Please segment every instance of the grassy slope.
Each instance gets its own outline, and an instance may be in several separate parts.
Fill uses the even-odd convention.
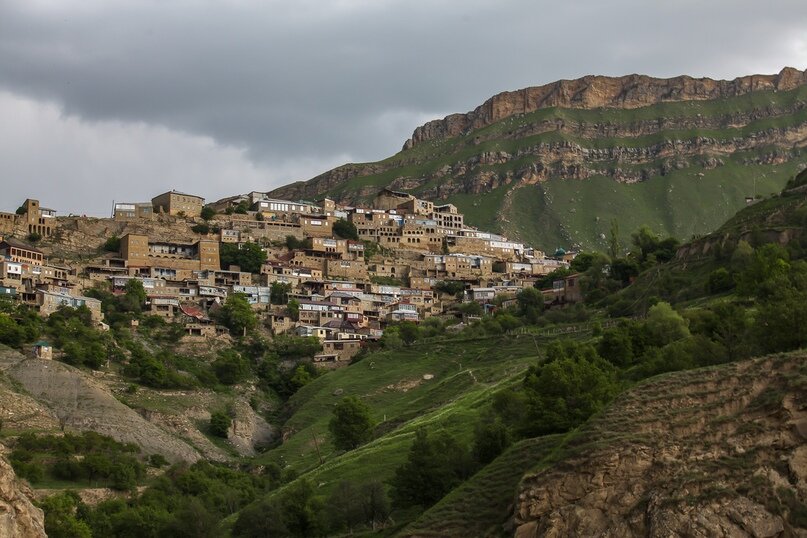
[[[362,361],[319,378],[299,391],[290,401],[294,412],[283,428],[293,432],[281,446],[263,455],[260,459],[287,465],[299,472],[311,472],[318,482],[332,482],[342,478],[367,479],[372,478],[387,479],[404,457],[413,433],[418,426],[427,424],[444,428],[464,439],[470,438],[477,407],[493,392],[519,377],[528,364],[536,359],[538,352],[532,338],[482,337],[477,339],[449,340],[418,344],[399,351],[375,353]],[[331,444],[327,426],[333,405],[346,395],[358,395],[371,406],[381,437],[359,449],[346,454],[337,453]],[[325,463],[319,467],[315,437]],[[425,374],[434,375],[433,379],[423,380]],[[373,462],[372,470],[365,464]]]
[[[619,184],[608,178],[596,177],[584,181],[550,180],[544,188],[530,186],[514,191],[511,205],[501,214],[505,194],[510,187],[500,187],[488,193],[451,195],[447,200],[459,206],[469,223],[484,229],[502,231],[545,249],[578,244],[587,248],[604,247],[599,234],[608,234],[611,218],[618,218],[624,239],[640,225],[647,224],[660,232],[683,239],[710,231],[743,206],[745,197],[779,191],[804,159],[782,165],[742,165],[742,159],[755,157],[771,148],[722,158],[726,164],[710,171],[695,165],[636,185]],[[485,151],[505,151],[511,153],[540,143],[567,141],[591,148],[642,147],[669,140],[688,140],[700,137],[711,137],[725,140],[769,129],[800,124],[807,121],[807,108],[788,115],[754,121],[740,129],[727,125],[721,129],[662,130],[654,134],[629,138],[605,137],[586,139],[554,131],[516,139],[512,133],[540,121],[560,121],[599,124],[631,125],[640,121],[691,117],[712,118],[762,107],[790,106],[797,101],[807,99],[807,86],[788,92],[759,92],[726,100],[665,103],[632,110],[608,109],[583,110],[548,108],[524,115],[511,117],[468,134],[445,140],[425,142],[380,162],[389,169],[384,172],[356,177],[326,193],[335,196],[369,186],[382,187],[399,177],[420,178],[429,176],[442,167],[466,160]],[[533,162],[535,157],[528,155],[505,164],[479,167],[499,173],[518,169]],[[629,165],[616,162],[601,162],[598,167],[629,169]],[[449,178],[432,179],[413,192],[417,193]]]
[[[725,166],[710,170],[683,169],[636,184],[618,184],[606,177],[597,177],[582,181],[552,180],[541,186],[528,186],[514,191],[510,225],[505,228],[509,233],[520,231],[525,238],[541,237],[544,248],[577,244],[589,249],[606,249],[612,219],[618,221],[622,242],[627,244],[631,233],[645,223],[659,234],[686,239],[715,229],[745,205],[745,197],[757,194],[765,196],[780,191],[786,181],[798,171],[800,163],[794,161],[776,166],[760,165],[743,166],[729,159]]]

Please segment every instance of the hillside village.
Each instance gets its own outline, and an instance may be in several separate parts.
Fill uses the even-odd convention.
[[[261,326],[272,335],[288,333],[319,338],[322,348],[313,361],[326,368],[346,364],[368,342],[380,339],[388,323],[417,322],[449,312],[466,319],[511,301],[517,292],[556,270],[568,267],[575,254],[560,249],[551,256],[523,244],[467,225],[454,204],[437,205],[406,193],[382,189],[369,207],[346,207],[326,198],[319,203],[273,199],[258,191],[205,204],[204,198],[171,190],[143,203],[115,203],[111,218],[57,217],[55,210],[41,207],[37,200],[27,199],[15,213],[0,213],[0,294],[27,305],[46,317],[62,306],[87,306],[96,325],[106,329],[101,301],[85,294],[95,287],[123,295],[129,281],[140,281],[147,295],[146,312],[183,325],[187,340],[226,338],[227,329],[215,323],[213,314],[234,294],[242,294],[261,319]],[[557,305],[581,300],[576,275],[557,280],[543,292],[545,303]],[[241,253],[255,253],[259,262],[253,268],[227,263]],[[479,307],[457,309],[458,303],[477,303]]]

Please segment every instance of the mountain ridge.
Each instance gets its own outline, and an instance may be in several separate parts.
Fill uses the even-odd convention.
[[[638,108],[664,102],[717,99],[742,95],[752,92],[769,90],[788,91],[807,83],[807,72],[786,66],[778,74],[766,75],[755,74],[743,76],[730,80],[717,80],[706,77],[697,79],[686,75],[668,78],[659,78],[636,74],[617,77],[590,75],[575,79],[563,79],[547,84],[498,93],[470,112],[451,114],[442,119],[432,120],[416,128],[402,149],[409,149],[422,142],[438,138],[456,136],[469,129],[478,129],[516,114],[524,114],[549,107],[591,109],[596,108]]]

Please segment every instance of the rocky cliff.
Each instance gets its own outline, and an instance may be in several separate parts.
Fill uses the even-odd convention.
[[[34,506],[31,500],[32,494],[29,488],[18,480],[10,464],[0,457],[0,538],[35,538],[46,537],[44,526],[44,515],[41,509]]]
[[[464,114],[452,114],[440,120],[431,121],[417,128],[410,139],[404,145],[405,150],[425,141],[457,136],[474,129],[478,129],[512,116],[552,107],[581,109],[612,108],[632,109],[661,103],[697,100],[719,100],[759,91],[788,91],[807,83],[807,72],[785,67],[779,74],[743,76],[730,81],[684,76],[662,79],[636,74],[621,77],[589,76],[574,80],[561,80],[550,84],[497,94],[472,111]]]
[[[624,537],[702,536],[771,538],[807,536],[807,356],[802,352],[658,377],[627,393],[565,446],[565,457],[548,468],[524,477],[516,499],[515,534],[518,538],[579,536]]]
[[[449,116],[417,128],[400,153],[376,163],[350,164],[271,192],[272,196],[293,199],[315,199],[328,196],[346,204],[368,203],[382,186],[410,192],[424,198],[455,203],[467,216],[470,224],[493,229],[549,249],[559,244],[603,248],[611,219],[618,218],[626,241],[629,233],[643,223],[681,239],[713,230],[741,207],[746,198],[776,192],[804,165],[803,147],[807,146],[807,73],[788,67],[775,75],[752,75],[729,81],[683,77],[660,79],[637,75],[616,78],[592,76],[499,94],[471,112]],[[578,211],[591,218],[584,221]]]

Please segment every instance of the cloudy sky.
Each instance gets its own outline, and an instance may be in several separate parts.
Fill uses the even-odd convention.
[[[668,0],[664,2],[609,0],[546,1],[532,0],[292,0],[0,0],[0,210],[14,210],[25,197],[35,197],[62,213],[108,214],[113,201],[142,201],[171,188],[193,192],[210,200],[252,190],[267,190],[292,181],[307,179],[342,163],[377,160],[397,152],[416,126],[430,119],[473,108],[497,92],[590,74],[675,76],[681,74],[727,78],[754,73],[776,73],[785,65],[807,69],[807,3],[803,0]]]

